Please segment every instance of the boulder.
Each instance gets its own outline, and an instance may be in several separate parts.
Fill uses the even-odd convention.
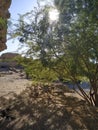
[[[8,59],[7,60],[15,59],[14,58],[20,55],[18,53],[14,53],[8,52],[7,53],[3,53],[0,58],[0,59],[4,60]]]
[[[9,52],[7,53],[3,53],[0,57],[0,70],[7,70],[5,69],[9,70],[9,68],[15,68],[13,67],[17,68],[16,67],[20,68],[20,66],[18,66],[18,64],[15,58],[18,56],[21,56],[17,53],[13,53]]]

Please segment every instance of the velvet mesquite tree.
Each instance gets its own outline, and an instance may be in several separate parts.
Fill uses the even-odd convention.
[[[24,44],[28,45],[28,49],[27,54],[32,57],[40,60],[42,64],[46,67],[46,66],[50,68],[60,76],[61,74],[62,78],[67,78],[69,79],[76,84],[79,91],[75,90],[91,105],[93,105],[98,106],[98,26],[97,21],[98,17],[97,10],[97,5],[98,3],[95,1],[82,0],[82,1],[75,0],[67,1],[69,0],[61,1],[55,0],[55,4],[57,7],[60,13],[60,19],[56,22],[50,23],[49,20],[49,11],[50,7],[38,8],[20,17],[19,23],[16,26],[15,35],[13,36],[17,36],[19,40],[22,44]],[[86,78],[89,82],[90,84],[89,93],[86,93],[83,89],[78,82],[82,78]],[[91,13],[88,12],[91,11]]]
[[[89,104],[93,105],[98,106],[98,23],[97,25],[98,18],[98,10],[97,5],[98,7],[98,3],[96,0],[90,1],[92,0],[80,0],[82,1],[76,0],[69,0],[71,1],[66,0],[58,1],[60,0],[55,0],[55,4],[59,10],[60,12],[60,23],[64,30],[62,34],[66,40],[64,41],[69,43],[65,45],[67,47],[68,57],[72,58],[70,63],[70,60],[68,60],[70,64],[71,63],[71,68],[69,67],[68,69],[72,77],[72,80],[77,83],[77,75],[79,75],[83,77],[85,77],[89,80],[90,86],[89,94],[86,93],[79,85],[80,84],[77,85],[82,95],[86,100]]]

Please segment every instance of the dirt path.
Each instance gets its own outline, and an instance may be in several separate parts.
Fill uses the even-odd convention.
[[[7,94],[6,97],[10,97],[11,96],[11,92],[13,92],[20,95],[13,95],[13,98],[7,99],[6,99],[2,97],[0,101],[0,130],[98,130],[98,109],[94,107],[88,106],[88,105],[85,101],[81,100],[78,98],[76,98],[75,93],[69,92],[71,91],[68,92],[66,87],[61,88],[60,86],[34,85],[26,88],[27,85],[28,87],[31,83],[32,82],[22,77],[21,73],[16,73],[14,72],[9,74],[5,74],[0,77],[0,96]]]
[[[20,94],[24,89],[25,91],[25,89],[28,85],[29,87],[32,82],[31,81],[26,79],[27,78],[23,78],[26,77],[21,74],[22,73],[17,72],[19,73],[11,72],[7,72],[9,73],[5,73],[1,74],[0,81],[0,97],[5,96],[3,97],[10,98],[8,97],[13,97],[14,92],[16,94]],[[65,93],[66,96],[71,96],[76,97],[81,99],[81,97],[76,93]]]
[[[64,93],[63,92],[63,88],[62,91],[58,91],[59,89],[59,85],[58,87],[52,86],[48,86],[39,85],[35,86],[28,87],[20,94],[15,96],[15,98],[11,100],[12,99],[7,100],[9,99],[4,100],[4,98],[2,98],[1,103],[2,104],[0,122],[0,130],[98,130],[98,109],[94,107],[88,106],[88,104],[86,102],[75,97],[73,97]]]
[[[31,83],[32,82],[20,76],[22,75],[19,73],[11,72],[13,73],[1,74],[0,81],[0,97],[4,95],[7,95],[7,97],[12,95],[14,93],[18,94],[23,90],[27,87],[26,86],[30,85]]]

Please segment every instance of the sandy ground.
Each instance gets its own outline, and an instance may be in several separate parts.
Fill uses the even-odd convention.
[[[20,75],[22,74],[20,73],[11,72],[9,73],[5,73],[3,72],[0,77],[0,97],[5,95],[5,96],[9,97],[10,96],[14,94],[12,93],[14,93],[18,94],[28,86],[31,84],[31,81],[26,79]]]
[[[26,79],[25,76],[18,72],[19,73],[13,72],[7,72],[9,73],[3,72],[0,77],[0,97],[5,96],[3,97],[10,98],[8,97],[13,97],[13,94],[19,94],[24,90],[25,90],[26,87],[30,86],[30,85],[32,82],[31,81]],[[77,97],[81,99],[81,97],[76,93],[65,93],[66,96],[70,96]]]
[[[12,72],[13,73],[3,74],[0,78],[0,96],[2,97],[0,101],[0,130],[98,130],[98,109],[95,107],[88,106],[88,104],[84,101],[79,98],[74,97],[79,95],[72,92],[65,91],[66,87],[61,88],[60,86],[48,86],[48,87],[44,85],[35,85],[29,86],[32,82],[24,78],[22,74],[19,71],[18,73]],[[10,97],[13,96],[13,98],[6,99],[5,97]],[[20,94],[18,95],[13,94],[13,93]],[[5,95],[4,97],[1,96]]]

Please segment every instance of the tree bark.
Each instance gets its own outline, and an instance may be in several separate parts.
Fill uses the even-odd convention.
[[[95,106],[98,107],[98,94],[95,94]]]

